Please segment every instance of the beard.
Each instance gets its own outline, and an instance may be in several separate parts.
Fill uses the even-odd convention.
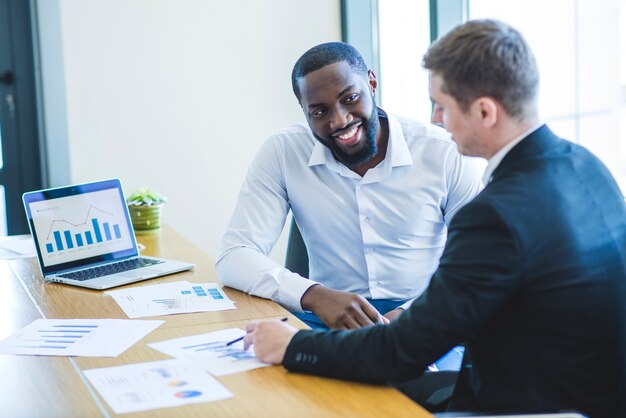
[[[356,168],[372,160],[378,154],[378,147],[376,143],[376,137],[379,127],[378,112],[374,97],[372,97],[373,109],[369,118],[362,120],[362,128],[364,136],[363,141],[363,147],[357,151],[352,153],[347,152],[343,149],[332,139],[322,138],[313,132],[314,137],[324,145],[331,150],[335,159],[351,169]]]

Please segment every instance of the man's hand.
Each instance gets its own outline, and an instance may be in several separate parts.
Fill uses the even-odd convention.
[[[384,323],[383,317],[366,299],[359,295],[330,289],[324,287],[320,285],[314,285],[305,292],[301,300],[301,304],[304,309],[310,310],[320,318],[329,328],[338,329],[354,329],[378,323]]]
[[[405,310],[403,308],[399,307],[395,309],[386,313],[384,316],[388,321],[388,322],[395,319],[401,315]]]
[[[244,338],[244,349],[248,349],[249,345],[254,345],[255,356],[262,362],[273,364],[281,364],[284,358],[288,344],[293,336],[298,330],[280,321],[263,321],[261,322],[251,322],[246,325],[246,335]]]

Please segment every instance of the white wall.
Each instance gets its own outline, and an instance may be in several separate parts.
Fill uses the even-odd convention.
[[[127,192],[142,185],[156,188],[171,199],[164,210],[164,219],[212,256],[216,255],[220,237],[229,218],[248,165],[263,140],[275,130],[304,119],[291,90],[290,73],[295,60],[307,49],[321,42],[341,40],[340,0],[54,0],[57,9],[50,11],[50,0],[42,0],[38,5],[40,33],[46,114],[46,132],[50,148],[55,149],[55,112],[64,107],[71,183],[120,176]],[[46,72],[63,66],[63,79],[46,79]],[[272,255],[281,263],[285,250],[284,236]],[[54,88],[63,82],[65,98]],[[60,19],[60,25],[50,25],[47,19]],[[50,33],[57,26],[60,33]]]

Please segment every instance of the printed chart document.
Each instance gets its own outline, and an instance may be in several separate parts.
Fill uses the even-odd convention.
[[[104,292],[113,297],[129,318],[145,317],[176,314],[236,309],[234,302],[228,298],[221,288],[216,283],[193,283],[186,281],[176,282],[130,288]]]
[[[245,335],[245,331],[237,328],[232,328],[210,333],[186,337],[148,344],[152,348],[174,357],[192,360],[209,372],[217,376],[221,376],[268,366],[270,364],[263,363],[256,358],[252,346],[247,350],[243,350],[243,341],[239,341],[226,347],[226,343]]]
[[[114,357],[119,355],[164,322],[159,320],[96,319],[38,319],[11,336],[0,342],[0,354],[39,355],[62,356],[106,357]]]
[[[234,397],[229,391],[211,376],[194,365],[178,359],[150,362],[120,366],[87,370],[83,373],[116,414],[141,411],[160,408],[181,406],[187,404],[208,402]]]

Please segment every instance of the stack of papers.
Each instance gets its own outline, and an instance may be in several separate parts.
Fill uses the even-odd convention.
[[[245,335],[245,331],[237,328],[232,328],[210,333],[174,339],[148,344],[150,347],[176,358],[187,359],[194,362],[216,376],[220,376],[269,366],[269,364],[263,363],[256,358],[252,347],[244,350],[242,340],[229,345],[227,343]]]
[[[198,312],[203,312],[236,309],[234,302],[228,298],[221,288],[216,283],[205,283],[201,284],[184,281],[145,286],[105,292],[107,294],[113,297],[129,318],[134,318]]]
[[[13,335],[0,342],[0,354],[39,355],[62,356],[106,357],[114,357],[119,355],[164,322],[159,320],[92,319],[40,319],[33,322]]]
[[[231,393],[211,376],[192,365],[180,360],[174,360],[159,361],[88,370],[84,371],[85,376],[108,403],[115,413],[119,414],[168,407],[174,407],[189,404],[213,401],[234,397]]]

